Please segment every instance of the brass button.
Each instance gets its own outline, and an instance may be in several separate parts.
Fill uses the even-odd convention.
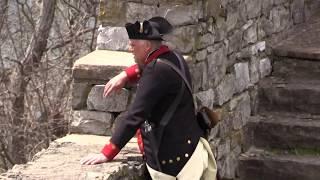
[[[173,162],[173,160],[170,159],[169,162],[171,165]]]
[[[190,144],[191,144],[191,140],[188,140],[187,143]]]
[[[188,152],[187,154],[186,152],[185,157],[188,158],[189,156]]]
[[[166,164],[166,161],[164,160],[163,159],[161,163],[164,165]]]
[[[177,157],[176,160],[179,161],[180,161],[180,157]]]

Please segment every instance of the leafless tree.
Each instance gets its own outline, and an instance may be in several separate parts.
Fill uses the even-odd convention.
[[[0,0],[0,39],[2,43],[0,50],[0,150],[0,167],[9,168],[12,164],[25,162],[41,149],[47,147],[52,140],[67,133],[69,119],[71,72],[72,65],[77,58],[95,49],[95,45],[97,21],[97,10],[98,0],[40,0],[36,1],[28,0],[18,0],[12,1],[4,0]]]

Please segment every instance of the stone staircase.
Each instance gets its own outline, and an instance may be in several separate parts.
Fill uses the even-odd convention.
[[[247,152],[241,155],[239,159],[239,173],[240,179],[247,180],[320,180],[320,15],[311,22],[300,25],[292,31],[288,39],[284,41],[273,49],[274,58],[273,71],[272,76],[259,82],[259,108],[258,115],[252,117],[247,126]]]

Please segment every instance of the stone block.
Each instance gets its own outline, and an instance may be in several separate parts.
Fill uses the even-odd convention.
[[[195,45],[195,39],[197,31],[196,32],[197,28],[195,25],[191,25],[189,26],[185,26],[177,28],[175,28],[171,34],[165,36],[164,39],[170,43],[174,49],[178,49],[180,51],[185,54],[191,53],[194,49]]]
[[[221,179],[235,179],[236,175],[236,169],[238,165],[237,158],[232,154],[228,154],[230,155],[227,155],[222,164],[222,166],[220,170],[220,174]]]
[[[125,27],[113,27],[107,26],[109,27],[100,27],[99,29],[99,33],[97,39],[97,49],[102,50],[108,50],[123,51],[127,51],[128,49],[128,45],[129,41],[127,33]]]
[[[241,125],[237,126],[233,126],[234,129],[237,130],[243,127],[243,125],[245,125],[249,118],[251,113],[250,98],[248,91],[245,91],[245,92],[239,95],[234,97],[226,106],[229,112],[235,112],[236,115],[234,121],[235,121],[236,119],[240,121],[237,123]],[[233,124],[235,124],[234,122]]]
[[[81,80],[89,82],[93,80],[93,81],[100,80],[106,81],[110,79],[121,72],[125,68],[134,64],[134,59],[131,53],[115,51],[101,50],[97,50],[90,53],[76,61],[73,67],[73,77],[75,81],[81,81]]]
[[[227,32],[229,32],[235,29],[237,25],[239,17],[239,11],[238,7],[233,6],[229,6],[229,5],[225,8],[227,8],[227,16],[226,20]]]
[[[235,77],[236,82],[235,86],[236,92],[237,93],[241,92],[249,87],[250,83],[249,71],[248,62],[244,62],[246,63],[238,63],[234,65]]]
[[[119,26],[123,26],[123,25],[126,21],[125,13],[126,11],[126,1],[124,0],[111,1],[109,0],[101,0],[100,5],[99,11],[100,11],[99,19],[102,24],[104,25]]]
[[[262,78],[271,74],[272,68],[271,64],[271,60],[269,58],[265,58],[261,60],[260,61],[259,69],[260,73],[260,77]]]
[[[291,5],[291,10],[293,21],[295,24],[302,23],[304,20],[304,0],[293,0],[293,1]]]
[[[92,87],[93,86],[89,83],[77,83],[73,82],[72,85],[72,109],[74,110],[85,109],[86,107],[87,98],[90,91]]]
[[[262,0],[261,4],[262,2],[262,14],[266,16],[269,16],[269,14],[273,6],[274,2],[273,1],[275,0]]]
[[[80,111],[73,111],[72,117],[72,121],[70,127],[70,132],[73,133],[89,134],[98,135],[110,135],[111,133],[111,127],[113,122],[113,118],[112,114],[104,112],[88,111],[82,110]]]
[[[207,59],[207,53],[208,55],[207,50],[208,49],[203,49],[205,50],[201,50],[196,53],[196,61],[205,61],[203,60]]]
[[[231,150],[230,145],[230,139],[225,139],[227,140],[223,142],[218,145],[217,151],[217,155],[216,160],[220,160],[224,157],[229,153],[230,153]]]
[[[259,71],[260,62],[259,61],[257,57],[253,56],[252,55],[250,62],[249,62],[250,78],[251,84],[254,84],[258,82],[260,78]]]
[[[209,19],[207,18],[213,17],[217,19],[220,17],[225,15],[225,11],[221,1],[219,0],[207,0],[206,2],[205,0],[204,9],[204,18]]]
[[[266,34],[267,35],[271,35],[274,33],[280,32],[285,29],[289,27],[292,23],[290,14],[290,10],[282,6],[276,6],[278,7],[274,7],[270,12],[269,18],[267,19],[263,19],[261,23],[261,27]]]
[[[190,74],[191,72],[191,77],[193,85],[193,91],[196,92],[203,89],[203,88],[208,86],[206,81],[207,75],[206,77],[207,72],[206,63],[204,61],[200,61],[202,62],[189,64]]]
[[[216,98],[217,105],[222,105],[226,102],[230,100],[235,92],[235,82],[236,80],[234,75],[232,74],[227,74],[222,80],[215,90]]]
[[[232,35],[227,39],[229,40],[228,47],[228,54],[232,54],[231,53],[239,51],[242,43],[242,31],[235,31],[233,35]]]
[[[201,1],[197,1],[196,4],[185,6],[182,5],[174,6],[169,7],[166,12],[166,19],[174,26],[179,26],[186,25],[195,24],[199,21],[198,20],[202,18],[203,14],[203,10]]]
[[[147,5],[139,3],[129,2],[127,4],[127,11],[126,16],[127,22],[131,22],[142,21],[148,19],[149,19],[157,14],[156,12],[158,8],[155,6]]]
[[[214,44],[214,35],[210,33],[206,33],[206,34],[200,36],[198,41],[200,41],[197,44],[197,49],[203,49],[209,46]]]
[[[249,27],[244,30],[243,35],[243,43],[242,45],[243,47],[249,45],[247,44],[252,44],[256,43],[258,39],[257,30],[257,25],[254,23],[252,23]]]
[[[257,17],[259,17],[261,13],[262,1],[265,1],[263,0],[245,0],[246,10],[248,18],[251,19]]]
[[[142,2],[143,4],[154,5],[154,6],[157,5],[158,1],[159,2],[160,8],[163,4],[178,5],[189,5],[193,3],[195,1],[191,0],[169,0],[171,1],[167,0],[160,0],[156,1],[152,0],[142,0]],[[141,0],[135,0],[132,2],[141,2]]]
[[[129,91],[125,89],[121,89],[120,91],[115,93],[111,93],[108,97],[103,97],[104,85],[95,85],[91,90],[88,96],[87,103],[87,108],[90,110],[102,111],[109,112],[121,112],[126,110],[128,105],[130,92]]]
[[[214,103],[215,97],[215,95],[213,89],[209,89],[209,90],[196,93],[195,96],[197,106],[198,108],[200,104],[201,105],[211,108],[213,108],[213,104],[216,104]]]
[[[227,54],[227,50],[223,43],[219,43],[218,45],[213,46],[212,50],[210,50],[211,52],[212,53],[208,55],[208,78],[209,86],[211,87],[215,87],[222,79],[225,75],[226,74]]]

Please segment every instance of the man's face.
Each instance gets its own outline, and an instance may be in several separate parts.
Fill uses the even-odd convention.
[[[148,55],[151,50],[150,43],[146,40],[139,40],[131,39],[129,42],[130,48],[129,46],[129,50],[134,56],[135,62],[138,64],[143,66],[144,64],[144,62]]]

